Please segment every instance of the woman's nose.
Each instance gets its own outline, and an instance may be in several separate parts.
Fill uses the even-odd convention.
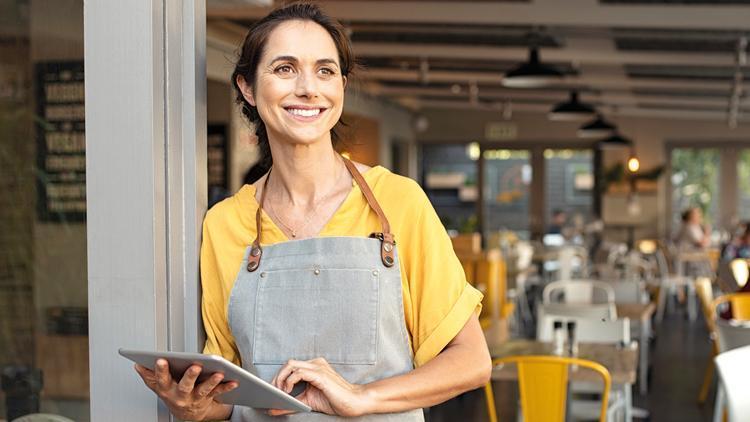
[[[296,87],[295,92],[296,95],[302,97],[314,97],[318,95],[318,90],[317,79],[313,73],[305,72],[300,72],[298,75]]]

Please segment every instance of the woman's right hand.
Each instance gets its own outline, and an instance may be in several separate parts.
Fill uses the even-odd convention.
[[[202,370],[201,366],[195,365],[188,368],[183,375],[181,380],[177,382],[171,377],[167,360],[157,359],[154,372],[143,366],[136,364],[135,369],[148,387],[156,393],[165,403],[173,415],[181,419],[194,421],[207,420],[221,420],[228,419],[232,412],[232,406],[221,403],[214,398],[218,395],[232,390],[239,385],[234,381],[222,384],[223,377],[222,373],[216,373],[200,384],[196,385],[196,381]]]

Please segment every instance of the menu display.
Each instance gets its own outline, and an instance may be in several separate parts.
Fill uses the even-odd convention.
[[[37,165],[38,215],[40,220],[56,222],[67,221],[84,221],[86,215],[85,144],[84,67],[83,61],[67,61],[63,62],[41,62],[36,65],[37,137]]]

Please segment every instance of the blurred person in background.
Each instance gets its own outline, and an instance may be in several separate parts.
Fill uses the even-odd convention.
[[[686,210],[682,213],[682,225],[675,239],[676,246],[681,249],[704,249],[710,245],[710,226],[704,225],[702,212],[699,208],[693,207]]]

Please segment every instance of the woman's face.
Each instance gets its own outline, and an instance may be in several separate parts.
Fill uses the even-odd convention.
[[[239,81],[246,99],[257,108],[271,141],[299,144],[308,144],[320,141],[330,141],[330,131],[341,117],[346,79],[341,73],[338,52],[332,38],[324,28],[314,22],[294,20],[281,23],[270,33],[258,66],[256,81],[254,89]]]

